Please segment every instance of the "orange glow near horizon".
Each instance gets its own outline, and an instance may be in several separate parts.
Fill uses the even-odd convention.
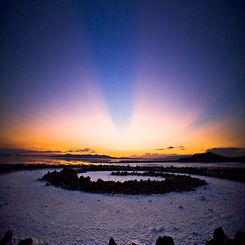
[[[219,121],[215,120],[193,127],[193,125],[203,113],[211,99],[207,98],[205,102],[200,100],[187,106],[184,99],[179,96],[180,91],[163,87],[159,94],[156,88],[161,82],[162,77],[147,78],[147,74],[142,73],[145,69],[139,68],[138,77],[133,88],[132,114],[126,119],[127,123],[119,126],[114,120],[110,112],[104,95],[98,81],[98,77],[95,70],[91,69],[90,74],[84,74],[77,78],[81,82],[81,86],[67,91],[67,99],[60,98],[53,104],[41,105],[36,110],[4,122],[0,127],[1,135],[0,148],[16,148],[43,151],[49,151],[74,152],[78,154],[104,154],[119,157],[153,155],[191,154],[205,151],[209,148],[218,147],[243,147],[244,143],[241,137],[236,137],[234,123],[229,119]],[[165,78],[168,84],[172,82],[171,78]],[[89,151],[77,151],[77,149],[92,149]],[[83,96],[79,93],[83,91]],[[169,145],[174,147],[169,149]]]
[[[37,117],[27,118],[9,125],[9,130],[3,131],[2,136],[2,143],[1,147],[5,147],[9,145],[12,147],[43,151],[47,150],[67,152],[73,150],[85,148],[93,149],[92,154],[105,154],[117,157],[137,155],[138,156],[148,153],[153,154],[192,154],[198,152],[204,152],[206,149],[214,147],[239,146],[242,142],[222,133],[229,131],[229,121],[212,123],[195,129],[189,127],[196,118],[197,114],[193,111],[187,111],[185,117],[178,116],[178,113],[169,108],[152,104],[150,109],[144,101],[139,99],[135,104],[132,115],[126,127],[118,128],[114,125],[101,96],[93,96],[91,101],[83,109],[77,103],[70,105],[70,111],[55,110]],[[174,149],[166,149],[170,146],[174,146]],[[91,152],[81,152],[77,154],[85,154]],[[184,145],[184,150],[178,147]],[[81,110],[76,109],[81,108]]]

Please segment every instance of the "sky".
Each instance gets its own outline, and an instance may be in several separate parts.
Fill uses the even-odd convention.
[[[245,95],[245,45],[245,4],[243,0],[223,1],[202,0],[170,1],[130,0],[126,1],[94,0],[83,1],[71,0],[35,1],[1,0],[0,5],[0,104],[0,148],[5,149],[9,148],[42,151],[108,154],[114,156],[123,156],[153,154],[191,154],[213,148],[245,148]]]

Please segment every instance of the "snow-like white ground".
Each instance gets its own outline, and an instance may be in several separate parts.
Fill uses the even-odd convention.
[[[119,245],[129,244],[133,242],[137,244],[154,244],[159,235],[169,235],[173,236],[175,244],[204,244],[207,239],[211,237],[214,228],[222,226],[227,234],[232,237],[238,229],[245,230],[245,184],[212,178],[200,177],[207,180],[210,185],[199,188],[195,191],[180,193],[174,193],[146,196],[142,195],[136,196],[93,194],[76,191],[71,191],[51,186],[45,186],[45,183],[36,180],[44,175],[48,170],[37,170],[33,171],[25,171],[12,173],[0,176],[0,235],[10,228],[17,238],[24,238],[31,237],[40,242],[44,241],[50,244],[64,244],[71,245],[75,244],[96,245],[108,244],[109,238],[113,237]]]

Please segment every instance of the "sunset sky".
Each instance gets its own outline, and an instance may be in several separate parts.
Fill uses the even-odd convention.
[[[94,0],[82,1],[70,0],[35,1],[3,0],[0,3],[0,114],[0,148],[29,149],[29,150],[108,154],[114,156],[142,155],[146,153],[157,154],[189,154],[216,147],[245,147],[245,28],[245,1],[186,0],[152,1],[108,1]]]

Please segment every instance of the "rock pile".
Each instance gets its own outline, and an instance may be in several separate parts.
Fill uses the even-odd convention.
[[[220,228],[216,228],[213,233],[213,237],[211,240],[207,241],[205,245],[245,245],[245,233],[239,230],[240,231],[237,231],[233,239],[230,239],[224,232],[222,227],[218,227]],[[156,241],[155,245],[174,245],[174,242],[172,237],[168,236],[163,236],[162,238],[160,235]],[[109,243],[109,245],[117,245],[113,238],[110,238]],[[136,245],[134,243],[130,245]]]
[[[143,181],[131,180],[123,182],[107,181],[103,181],[101,178],[96,181],[91,181],[90,177],[86,177],[82,176],[78,178],[76,170],[70,169],[64,169],[59,172],[55,171],[53,172],[49,172],[41,178],[53,185],[72,190],[79,190],[87,192],[97,193],[122,194],[129,194],[133,195],[140,194],[161,194],[174,191],[188,191],[193,190],[193,188],[207,184],[206,181],[188,176],[180,175],[170,175],[163,181],[150,180],[150,179]]]
[[[33,240],[30,238],[26,238],[28,239],[21,240],[17,243],[16,244],[14,240],[13,239],[13,235],[12,230],[11,232],[10,230],[6,232],[2,239],[0,239],[0,245],[16,245],[14,244],[21,245],[31,245],[33,244]]]
[[[168,236],[162,236],[164,237],[159,236],[156,242],[156,245],[174,245],[174,243],[172,237]]]
[[[244,245],[245,243],[245,233],[241,231],[236,232],[236,233],[233,239],[230,239],[224,232],[224,231],[222,227],[218,227],[220,228],[216,228],[213,233],[213,238],[205,243],[207,244],[205,245]]]

